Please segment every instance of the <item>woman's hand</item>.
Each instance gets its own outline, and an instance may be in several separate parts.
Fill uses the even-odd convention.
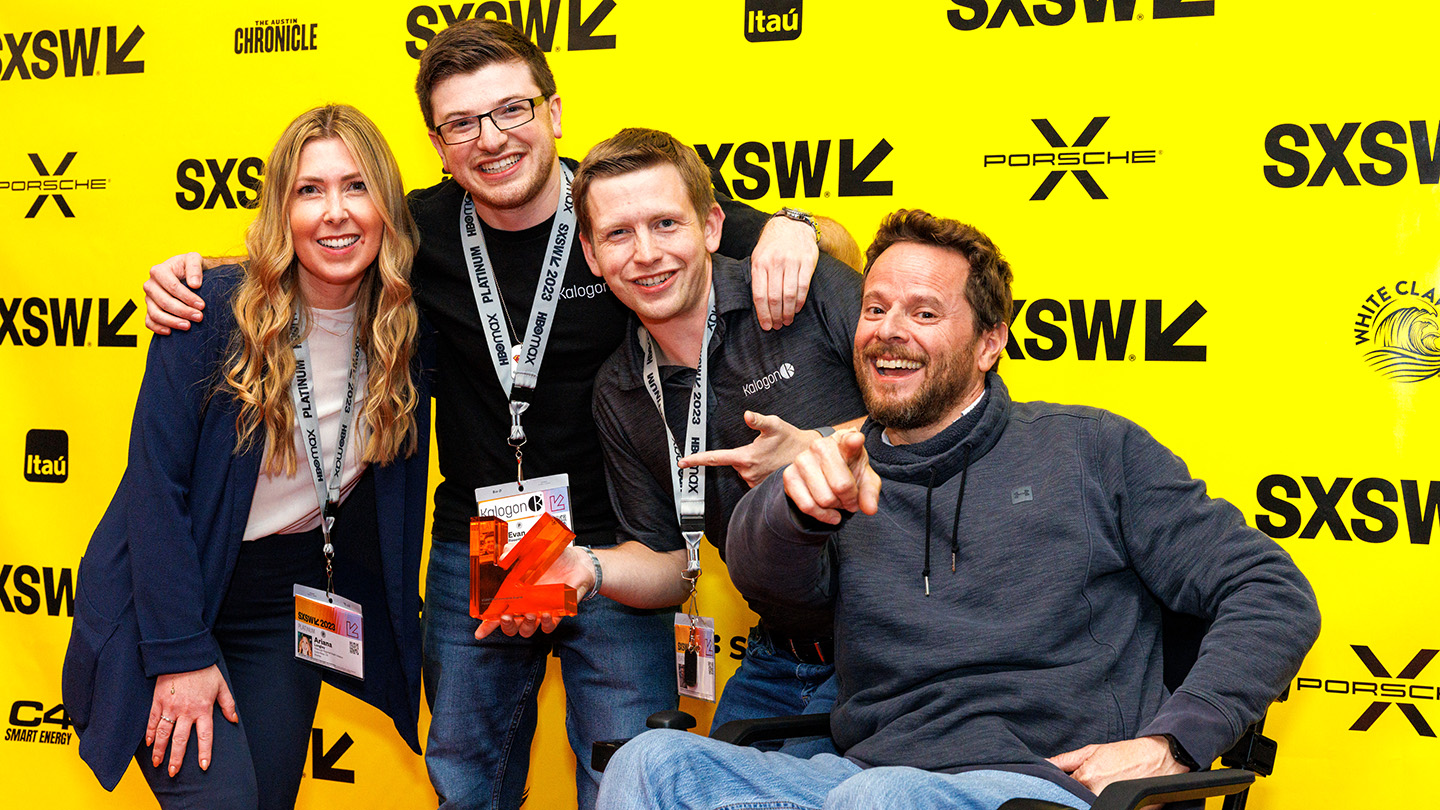
[[[181,767],[192,727],[197,738],[199,766],[206,771],[210,762],[213,739],[213,706],[218,702],[225,717],[232,723],[238,723],[238,715],[232,695],[216,664],[201,670],[161,675],[157,679],[145,739],[146,746],[153,746],[152,765],[158,767],[163,759],[167,742],[170,747],[169,776],[175,776]]]

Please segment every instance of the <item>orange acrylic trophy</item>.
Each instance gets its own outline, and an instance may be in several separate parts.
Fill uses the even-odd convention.
[[[492,516],[471,518],[471,593],[470,616],[484,620],[498,620],[500,616],[549,613],[553,616],[575,616],[577,602],[575,589],[562,583],[536,584],[538,580],[558,558],[574,537],[573,532],[548,513],[544,513],[507,554],[499,556],[509,532],[506,521]]]

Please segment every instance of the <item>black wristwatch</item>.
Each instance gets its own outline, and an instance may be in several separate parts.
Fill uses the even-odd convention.
[[[1168,741],[1170,753],[1173,759],[1181,765],[1187,767],[1191,772],[1200,771],[1200,766],[1191,755],[1187,752],[1174,735],[1168,733],[1163,735]]]
[[[771,218],[783,217],[807,224],[811,227],[814,232],[817,244],[820,239],[818,223],[813,215],[808,212],[801,209],[787,207],[783,207],[775,213]]]

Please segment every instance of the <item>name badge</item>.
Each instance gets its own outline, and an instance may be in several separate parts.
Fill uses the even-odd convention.
[[[363,680],[364,660],[362,608],[360,604],[332,594],[328,599],[325,591],[294,584],[296,637],[295,644],[295,658]]]
[[[712,702],[716,700],[715,668],[714,618],[677,613],[675,617],[675,647],[678,694]]]
[[[507,543],[520,540],[543,514],[549,513],[573,532],[574,522],[567,474],[561,474],[529,479],[522,483],[509,483],[475,489],[479,517],[495,517],[506,522],[508,531]]]

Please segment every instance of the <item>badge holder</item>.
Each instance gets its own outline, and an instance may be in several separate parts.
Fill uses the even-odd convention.
[[[716,700],[714,637],[714,618],[699,615],[696,585],[701,572],[699,561],[699,548],[703,537],[703,517],[696,519],[687,518],[682,524],[682,534],[685,540],[687,555],[687,569],[680,575],[689,583],[690,595],[686,611],[675,615],[677,684],[679,694],[712,702]]]
[[[360,604],[321,590],[295,584],[293,588],[296,626],[295,658],[363,680],[364,676],[364,652],[362,608]]]
[[[509,536],[500,543],[499,549],[503,551],[506,543],[520,540],[542,515],[547,513],[573,531],[574,521],[567,474],[562,473],[519,482],[476,488],[477,516],[498,518],[507,523]]]
[[[714,619],[685,613],[676,613],[675,621],[677,682],[679,694],[698,699],[714,702],[716,698],[714,636]]]

